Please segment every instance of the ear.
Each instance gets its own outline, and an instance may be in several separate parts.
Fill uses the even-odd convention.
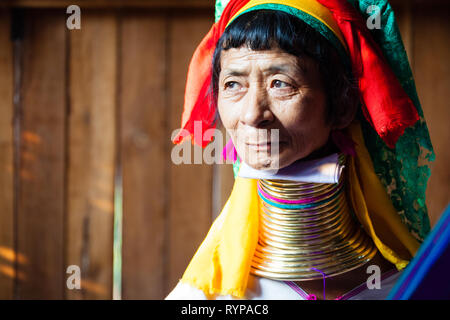
[[[343,99],[342,103],[340,103],[335,106],[337,109],[334,115],[333,124],[332,128],[336,130],[343,129],[349,126],[356,116],[357,111],[361,104],[358,98],[359,96],[356,91],[350,90],[346,99]]]

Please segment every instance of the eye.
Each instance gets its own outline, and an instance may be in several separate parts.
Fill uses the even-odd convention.
[[[225,83],[224,88],[226,90],[239,90],[240,86],[241,87],[239,83],[235,81],[229,81]]]
[[[287,88],[292,87],[289,83],[279,80],[276,80],[272,81],[272,87],[277,88]]]

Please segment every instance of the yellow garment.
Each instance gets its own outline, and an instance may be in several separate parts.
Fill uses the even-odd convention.
[[[402,222],[378,176],[375,173],[372,161],[364,143],[364,139],[362,133],[359,123],[355,123],[348,128],[349,134],[354,142],[357,156],[355,158],[349,157],[348,174],[347,182],[349,199],[356,216],[366,231],[371,237],[384,258],[396,265],[397,269],[401,270],[408,264],[408,260],[415,254],[419,246],[418,242],[409,232],[407,228]]]
[[[231,194],[221,213],[212,226],[207,236],[195,254],[183,276],[182,281],[202,290],[207,295],[220,294],[225,295],[230,294],[242,298],[246,289],[251,262],[258,239],[259,198],[257,192],[257,180],[237,177]]]
[[[227,26],[238,16],[249,9],[259,5],[266,4],[279,4],[291,7],[299,10],[308,14],[321,22],[333,32],[344,46],[344,48],[347,48],[346,42],[345,42],[341,32],[329,9],[324,6],[315,0],[251,0],[246,4],[228,21]]]
[[[257,193],[257,180],[237,177],[231,194],[219,217],[214,222],[207,236],[197,251],[186,270],[181,281],[202,290],[207,296],[216,294],[225,295],[231,294],[236,297],[244,297],[247,286],[251,263],[258,239],[259,197]],[[419,244],[406,228],[393,206],[388,195],[374,171],[372,162],[364,143],[362,133],[358,123],[354,123],[349,128],[349,133],[356,144],[356,158],[349,157],[347,175],[349,200],[357,217],[383,256],[400,270],[406,266],[409,260],[417,251]]]

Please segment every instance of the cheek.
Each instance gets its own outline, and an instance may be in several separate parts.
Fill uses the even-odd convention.
[[[237,108],[235,104],[230,103],[226,101],[222,101],[218,100],[217,107],[221,122],[227,133],[226,139],[231,138],[235,146],[238,151],[240,146],[238,134],[239,132],[238,128],[239,120],[239,115],[237,112]]]
[[[325,122],[326,102],[325,97],[321,94],[312,94],[303,96],[295,105],[290,107],[288,112],[283,113],[283,119],[281,120],[284,125],[284,127],[292,139],[292,144],[300,148],[315,149],[326,143],[330,130],[330,126]]]
[[[227,101],[223,99],[222,98],[221,100],[219,95],[217,106],[220,118],[226,130],[227,129],[235,129],[239,120],[239,114],[237,114],[237,110],[236,105]]]

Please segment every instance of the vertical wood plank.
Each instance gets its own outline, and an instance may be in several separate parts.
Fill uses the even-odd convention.
[[[450,5],[430,7],[418,5],[414,7],[414,66],[416,83],[429,129],[431,138],[436,154],[436,160],[432,166],[432,174],[429,181],[427,192],[427,204],[432,226],[436,223],[443,211],[450,201],[450,152],[447,144],[450,139],[450,132],[449,128],[450,116],[447,97],[450,87],[450,44],[449,40],[450,26]]]
[[[70,42],[70,94],[68,177],[66,266],[75,265],[80,266],[81,276],[81,290],[71,290],[66,288],[66,298],[71,299],[112,299],[112,294],[114,193],[115,149],[116,84],[117,28],[116,14],[112,13],[102,13],[94,11],[83,12],[82,29],[68,31]]]
[[[174,287],[182,275],[194,253],[206,235],[211,223],[212,209],[212,165],[205,165],[186,164],[176,165],[170,162],[170,199],[168,215],[169,232],[168,283],[166,294]],[[171,86],[170,103],[170,133],[174,130],[179,128],[183,105],[183,101],[186,77],[189,62],[196,47],[209,29],[213,21],[213,12],[207,10],[196,13],[192,12],[175,14],[171,17],[170,31],[170,69],[169,77]]]
[[[405,48],[412,69],[413,67],[414,55],[413,46],[413,40],[414,42],[413,33],[413,29],[414,25],[413,20],[412,5],[409,1],[394,7],[396,17],[399,28]]]
[[[12,42],[10,40],[10,11],[5,9],[0,9],[0,117],[0,299],[12,299],[13,297],[15,270],[14,266],[16,257],[14,242],[14,196],[13,192],[14,188],[13,157],[13,70]]]
[[[62,299],[65,273],[63,269],[63,235],[65,178],[64,169],[65,147],[65,74],[65,46],[65,16],[56,11],[38,11],[28,11],[25,17],[25,26],[22,97],[23,116],[21,122],[20,168],[17,222],[18,251],[24,255],[24,261],[18,264],[18,272],[23,274],[18,283],[18,297],[25,299]]]
[[[165,277],[164,271],[165,263],[164,259],[166,194],[167,190],[166,171],[168,158],[165,153],[165,147],[168,139],[166,135],[166,116],[167,112],[166,91],[166,23],[164,13],[148,13],[143,14],[129,13],[123,16],[121,36],[122,40],[121,49],[122,64],[121,71],[121,144],[123,183],[123,226],[122,299],[159,299],[163,296]]]

